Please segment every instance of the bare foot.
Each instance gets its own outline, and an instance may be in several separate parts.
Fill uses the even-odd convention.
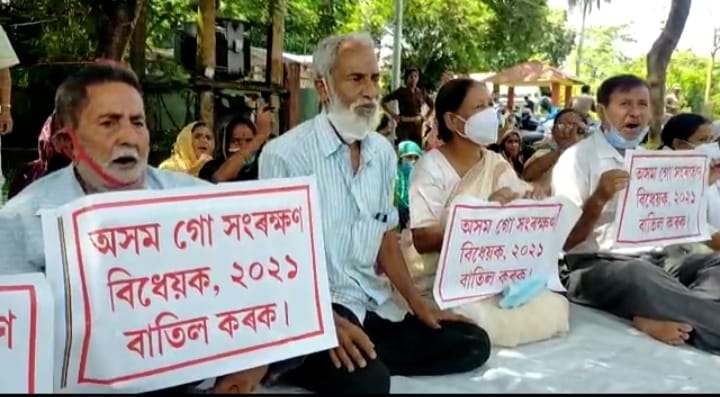
[[[659,341],[672,345],[682,345],[689,337],[690,332],[692,332],[692,327],[687,324],[677,322],[656,320],[642,317],[635,317],[632,322],[636,328]]]

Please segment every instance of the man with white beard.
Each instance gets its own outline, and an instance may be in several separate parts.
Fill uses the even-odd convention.
[[[457,315],[439,310],[423,299],[412,283],[394,231],[399,219],[392,202],[397,166],[397,159],[392,145],[381,135],[373,131],[379,112],[379,72],[374,42],[368,34],[355,34],[329,37],[321,42],[313,57],[317,88],[324,106],[323,112],[267,144],[259,159],[259,178],[264,179],[317,175],[326,258],[339,347],[308,356],[302,366],[288,373],[285,379],[296,385],[317,393],[390,393],[390,375],[429,376],[470,371],[483,365],[489,357],[490,345],[486,332]],[[391,287],[376,274],[376,263],[380,264],[391,283],[408,303],[412,315],[393,302]]]

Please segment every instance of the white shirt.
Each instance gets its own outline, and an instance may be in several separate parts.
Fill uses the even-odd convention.
[[[445,156],[436,148],[426,153],[418,160],[413,169],[412,178],[409,188],[410,220],[410,228],[420,228],[435,225],[442,219],[450,196],[461,181],[460,177]],[[527,185],[519,179],[512,167],[508,167],[507,171],[500,175],[496,181],[497,189],[507,187],[514,191],[524,193],[527,189]]]
[[[553,169],[552,180],[552,186],[553,194],[567,198],[580,208],[583,208],[585,202],[595,191],[604,172],[615,169],[624,169],[624,156],[608,143],[601,130],[567,149],[560,157]],[[592,231],[583,242],[572,248],[568,253],[588,253],[602,251],[618,251],[611,249],[614,243],[615,229],[614,223],[617,206],[618,194],[612,199],[606,203]]]
[[[0,70],[9,68],[18,64],[19,61],[11,44],[4,30],[0,24]],[[4,177],[0,168],[0,188],[4,182]],[[0,201],[0,207],[2,207],[2,201]],[[4,104],[0,103],[0,106],[9,104]]]
[[[708,188],[706,192],[706,196],[708,201],[708,220],[711,227],[712,228],[720,230],[720,182],[717,182]]]
[[[581,209],[585,202],[595,191],[604,172],[615,169],[624,169],[624,156],[608,143],[602,131],[598,132],[572,146],[562,154],[553,169],[552,182],[553,194],[563,196],[570,200]],[[627,254],[652,251],[662,247],[632,248],[619,249],[613,247],[616,233],[615,222],[618,194],[604,207],[592,231],[583,242],[572,248],[568,253],[589,253],[601,251]],[[714,234],[717,230],[710,221],[709,233]],[[706,193],[705,200],[713,200]],[[644,150],[640,146],[636,150]]]
[[[10,42],[6,33],[0,24],[0,69],[7,69],[18,64],[19,64],[19,60]]]
[[[437,149],[433,149],[423,155],[416,163],[413,169],[411,182],[409,186],[410,222],[410,228],[419,228],[437,224],[442,217],[448,198],[461,179],[455,170],[442,153]]]
[[[397,159],[394,149],[387,139],[373,131],[360,142],[360,166],[355,174],[351,168],[349,147],[340,141],[323,112],[266,144],[259,158],[259,179],[266,179],[316,175],[318,186],[327,267],[332,301],[351,310],[360,322],[364,322],[367,310],[391,321],[401,321],[407,313],[393,302],[391,287],[376,274],[375,268],[378,254],[385,233],[394,229],[398,222],[398,215],[393,203],[395,178],[397,173]]]

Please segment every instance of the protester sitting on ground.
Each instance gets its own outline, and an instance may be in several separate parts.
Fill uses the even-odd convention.
[[[664,150],[699,150],[707,154],[714,153],[717,158],[711,158],[712,170],[709,177],[710,186],[706,192],[708,203],[709,224],[715,229],[720,230],[720,185],[718,181],[720,170],[717,166],[720,154],[720,148],[713,138],[712,124],[710,120],[701,115],[692,113],[681,113],[669,119],[663,128],[661,135]],[[698,244],[686,244],[682,247],[687,251],[691,249],[695,253],[705,246]],[[716,247],[720,248],[720,238],[714,245],[712,240],[709,244],[711,248]]]
[[[527,181],[536,183],[549,189],[551,184],[552,174],[552,169],[556,163],[560,155],[568,148],[584,137],[587,131],[587,126],[585,121],[581,114],[573,109],[564,109],[558,113],[555,117],[551,132],[552,140],[548,148],[537,150],[525,163],[522,175],[523,179]]]
[[[178,135],[174,145],[172,155],[160,164],[158,168],[160,169],[181,172],[197,177],[200,171],[205,164],[212,159],[215,147],[215,142],[213,134],[204,122],[193,122],[184,127]]]
[[[455,79],[445,84],[439,92],[435,103],[440,137],[444,141],[444,145],[428,152],[417,162],[410,187],[410,226],[413,233],[401,236],[404,254],[417,288],[431,300],[433,283],[435,278],[449,210],[454,199],[459,196],[466,196],[505,204],[517,198],[528,197],[543,198],[547,192],[533,187],[520,179],[511,166],[502,156],[483,147],[495,141],[498,125],[495,109],[489,106],[490,93],[484,84],[468,79]],[[500,310],[495,301],[489,299],[462,305],[456,310],[472,319],[489,332],[492,343],[505,346],[546,339],[568,330],[569,305],[566,298],[546,290],[521,308],[513,310]],[[543,316],[539,322],[545,324],[539,327],[523,327],[531,322],[533,317]]]
[[[520,133],[514,129],[507,129],[503,134],[497,143],[493,143],[487,148],[501,154],[512,166],[518,176],[522,175],[525,165],[525,161],[530,158],[531,158],[535,151],[533,148],[525,144]]]
[[[460,316],[432,307],[414,287],[398,245],[397,232],[398,216],[392,200],[397,169],[397,158],[391,144],[374,130],[378,107],[380,73],[373,39],[365,32],[326,38],[321,41],[313,57],[316,85],[324,107],[321,113],[267,144],[260,158],[260,178],[265,179],[316,175],[319,193],[326,262],[339,346],[332,350],[309,355],[301,367],[288,373],[287,380],[296,385],[317,393],[389,394],[391,375],[412,376],[443,375],[474,370],[486,362],[490,353],[488,337],[484,331]],[[394,303],[391,285],[408,301],[412,314]],[[378,276],[375,270],[375,263],[380,263],[387,278]]]
[[[692,113],[681,113],[670,118],[665,124],[661,133],[661,138],[664,148],[675,150],[692,150],[702,145],[713,142],[713,137],[712,124],[710,120],[701,115]]]
[[[624,155],[627,149],[636,149],[647,133],[650,116],[650,96],[647,82],[633,75],[619,75],[604,81],[598,91],[597,100],[602,116],[602,130],[564,151],[553,170],[552,185],[555,194],[567,198],[584,211],[565,243],[565,259],[568,270],[566,282],[568,299],[576,303],[591,306],[630,320],[638,329],[665,343],[679,345],[688,342],[701,349],[715,353],[720,352],[720,330],[718,274],[720,259],[716,254],[687,256],[681,261],[672,261],[676,266],[666,266],[666,253],[662,250],[650,247],[646,249],[613,249],[618,193],[628,187],[629,175],[625,170]]]
[[[14,171],[9,179],[8,199],[15,196],[26,187],[41,177],[65,167],[71,163],[72,147],[69,137],[66,133],[59,133],[60,129],[59,123],[54,114],[47,118],[43,126],[38,139],[38,159],[24,165]]]
[[[206,163],[199,173],[200,178],[214,183],[258,180],[258,166],[257,159],[269,137],[272,130],[272,121],[273,113],[271,108],[267,108],[257,115],[257,125],[245,116],[237,116],[231,119],[223,129],[220,140],[220,154],[217,158]]]
[[[73,164],[36,181],[6,203],[0,212],[0,275],[36,272],[45,272],[45,263],[42,225],[38,210],[58,207],[89,194],[116,191],[147,189],[158,190],[192,186],[204,186],[206,182],[181,173],[162,171],[147,165],[149,149],[149,134],[145,121],[145,112],[137,77],[129,70],[103,65],[92,65],[66,79],[57,90],[55,101],[56,118],[72,141]],[[262,366],[215,379],[214,391],[218,393],[238,392],[248,393],[255,389],[264,376],[276,376],[278,371],[273,367]],[[174,393],[188,391],[188,386],[173,388]],[[283,363],[277,368],[285,368]]]
[[[422,149],[413,141],[408,140],[400,143],[398,149],[399,160],[397,177],[395,191],[395,204],[398,209],[400,222],[401,231],[407,227],[409,218],[409,199],[408,192],[410,180],[414,165],[419,158],[423,155]]]

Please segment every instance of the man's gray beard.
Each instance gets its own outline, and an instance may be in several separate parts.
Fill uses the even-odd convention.
[[[82,188],[87,194],[94,193],[116,191],[141,187],[144,183],[144,176],[147,170],[147,162],[140,161],[139,165],[137,166],[143,170],[138,173],[137,181],[126,187],[117,187],[107,186],[107,182],[88,165],[82,161],[74,164],[75,173]],[[121,182],[124,182],[105,168],[101,167],[103,172]],[[131,181],[127,181],[127,183],[131,183]]]

